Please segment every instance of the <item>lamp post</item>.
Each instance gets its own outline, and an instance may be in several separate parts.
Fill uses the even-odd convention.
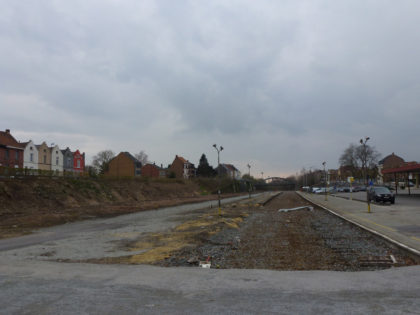
[[[371,211],[370,202],[369,198],[368,189],[368,185],[367,166],[367,155],[366,144],[370,137],[365,137],[365,139],[360,139],[360,142],[363,148],[362,157],[362,170],[366,188],[366,196],[368,212],[369,214]]]
[[[328,199],[327,194],[327,178],[326,167],[326,163],[325,160],[322,164],[324,168],[324,189],[325,201],[329,200]]]
[[[249,198],[251,198],[251,179],[250,175],[251,177],[250,172],[251,166],[252,165],[248,164],[247,165],[249,172],[248,171],[249,179]]]
[[[221,146],[218,148],[216,144],[215,144],[212,146],[216,149],[218,158],[218,180],[219,184],[218,195],[218,208],[219,216],[221,216],[221,186],[220,169],[220,153],[224,148]]]

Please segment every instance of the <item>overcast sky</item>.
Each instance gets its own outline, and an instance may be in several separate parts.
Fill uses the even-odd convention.
[[[384,156],[393,152],[408,160],[420,160],[419,136],[420,132],[420,0],[283,1],[227,0],[214,1],[78,0],[66,1],[0,0],[0,129],[9,128],[18,140],[53,143],[87,152],[87,163],[99,150],[107,149],[136,153],[143,149],[152,161],[168,165],[177,153],[197,165],[201,154],[205,152],[211,165],[217,165],[217,154],[211,144],[223,145],[222,162],[235,164],[242,172],[247,172],[246,164],[250,164],[253,176],[294,174],[303,167],[322,167],[321,162],[326,161],[329,168],[337,167],[340,154],[351,143],[357,143],[361,137],[369,136],[371,144]]]

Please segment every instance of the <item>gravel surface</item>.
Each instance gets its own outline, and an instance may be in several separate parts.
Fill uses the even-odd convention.
[[[225,228],[206,239],[197,238],[194,246],[187,246],[173,253],[167,258],[155,263],[161,266],[197,266],[201,260],[211,262],[211,268],[236,268],[259,269],[292,270],[321,270],[352,271],[385,269],[394,266],[404,266],[416,264],[413,260],[393,245],[382,239],[320,209],[278,212],[279,209],[292,208],[309,204],[293,192],[286,192],[271,201],[263,207],[247,207],[246,211],[247,215],[239,228]],[[225,208],[225,217],[234,217],[243,212],[243,208]],[[391,254],[396,259],[397,263],[392,262]]]

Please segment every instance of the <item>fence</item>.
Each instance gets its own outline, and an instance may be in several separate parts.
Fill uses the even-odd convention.
[[[77,172],[67,171],[59,172],[61,171],[43,170],[38,169],[20,168],[15,168],[3,166],[0,166],[0,178],[13,178],[36,177],[85,177],[90,176],[85,172]]]

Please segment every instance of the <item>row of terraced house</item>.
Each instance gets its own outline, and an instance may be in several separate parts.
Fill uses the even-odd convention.
[[[19,142],[13,137],[9,129],[4,130],[6,131],[0,131],[0,166],[19,169],[36,170],[47,171],[51,171],[58,175],[61,175],[67,172],[76,173],[82,173],[85,169],[85,153],[81,153],[79,150],[71,151],[68,147],[62,151],[57,144],[49,146],[44,142],[38,145],[31,140],[27,142]]]

